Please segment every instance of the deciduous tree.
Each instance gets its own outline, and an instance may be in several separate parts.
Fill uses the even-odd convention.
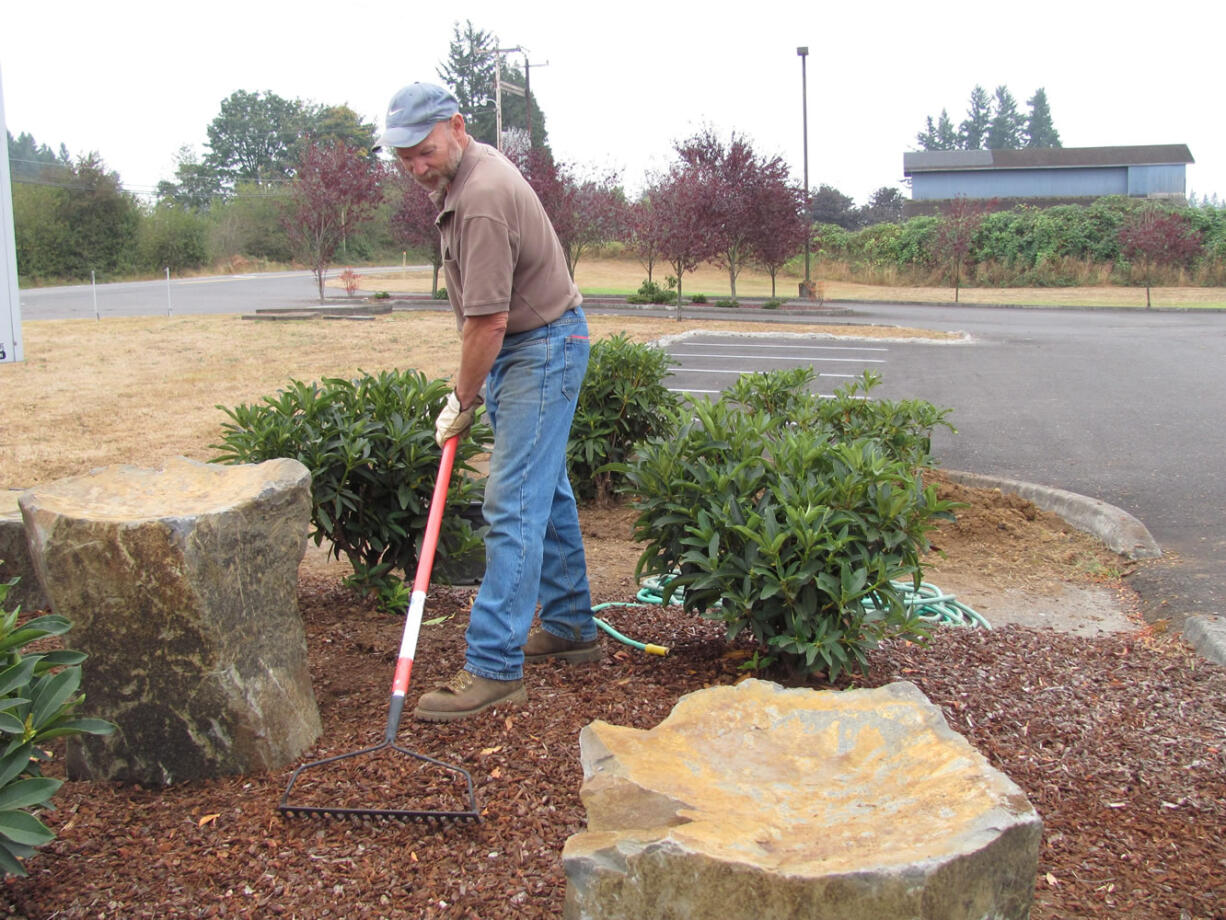
[[[973,245],[974,238],[987,214],[996,208],[996,201],[976,201],[959,195],[944,210],[933,241],[934,256],[939,260],[948,262],[951,267],[955,291],[955,303],[959,301],[960,283],[964,265]]]
[[[96,153],[90,153],[73,164],[47,166],[40,172],[36,184],[14,183],[14,216],[16,249],[19,272],[27,278],[88,279],[91,271],[111,273],[128,270],[134,266],[140,210],[134,196],[124,190],[119,175],[108,169]]]
[[[1140,262],[1146,286],[1146,307],[1151,308],[1151,281],[1154,267],[1187,266],[1202,250],[1202,233],[1192,227],[1186,216],[1158,207],[1139,208],[1129,215],[1119,232],[1120,250],[1129,259]]]
[[[627,242],[647,273],[647,282],[653,283],[654,265],[660,257],[660,248],[665,216],[657,202],[657,190],[662,180],[657,176],[651,184],[629,208],[627,231]]]
[[[683,275],[714,256],[719,250],[714,193],[701,171],[683,163],[675,165],[651,196],[659,221],[657,228],[658,254],[672,267],[677,286],[676,319],[681,319]]]
[[[556,163],[547,146],[515,150],[512,158],[536,193],[549,217],[562,245],[568,269],[573,278],[576,265],[584,253],[623,237],[626,220],[624,197],[619,186],[619,177],[615,174],[583,179],[578,178],[574,166]]]
[[[859,224],[866,227],[881,223],[901,223],[904,200],[898,188],[884,186],[877,189],[870,197],[869,203],[859,211]]]
[[[684,164],[711,192],[709,207],[713,238],[716,244],[715,261],[728,271],[732,300],[736,299],[736,280],[751,255],[754,240],[761,232],[761,212],[755,200],[762,190],[771,184],[787,184],[787,167],[779,157],[767,158],[757,155],[748,139],[734,132],[726,145],[709,128],[677,144],[676,151]]]
[[[299,100],[287,100],[271,92],[255,93],[239,90],[222,101],[219,114],[207,128],[209,152],[204,161],[229,188],[239,181],[247,180],[262,183],[284,180],[291,177],[298,152],[298,140],[307,126],[307,107]]]
[[[809,198],[809,216],[812,223],[832,224],[850,230],[855,229],[859,223],[853,199],[827,184],[822,184],[817,191],[812,193]]]
[[[758,229],[752,242],[752,252],[755,259],[769,273],[772,283],[772,298],[776,297],[776,280],[778,270],[803,249],[810,225],[804,214],[803,192],[799,187],[786,183],[773,183],[761,189],[754,200],[758,213],[754,219]]]
[[[157,187],[158,203],[168,203],[177,207],[199,212],[207,211],[215,200],[223,195],[221,180],[215,168],[201,161],[190,146],[184,144],[177,153],[176,181],[161,180]]]
[[[600,250],[604,245],[624,238],[627,224],[627,207],[617,176],[612,174],[586,179],[577,179],[571,170],[566,169],[563,179],[566,190],[565,212],[559,223],[555,225],[565,253],[568,269],[573,277],[579,260],[585,252]]]
[[[437,294],[439,273],[442,265],[441,237],[435,223],[438,211],[426,190],[405,173],[398,169],[389,173],[389,177],[395,177],[389,183],[389,187],[399,193],[399,200],[395,205],[391,219],[392,236],[400,245],[426,253],[432,267],[432,294]]]
[[[304,150],[290,187],[290,200],[285,219],[285,226],[296,255],[309,265],[316,279],[321,304],[324,300],[324,280],[337,249],[353,229],[371,218],[381,199],[381,168],[367,159],[360,150],[341,143],[309,143]]]

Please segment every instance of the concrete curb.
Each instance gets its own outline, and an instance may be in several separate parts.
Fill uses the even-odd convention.
[[[944,470],[950,480],[970,487],[995,489],[1027,499],[1041,509],[1058,515],[1074,527],[1093,535],[1111,549],[1131,559],[1153,559],[1162,556],[1162,550],[1147,529],[1139,520],[1121,509],[1096,499],[1063,490],[1010,479],[966,472]]]
[[[1226,666],[1226,618],[1220,616],[1197,615],[1186,618],[1184,626],[1184,636],[1203,657],[1215,663]]]
[[[942,471],[953,482],[976,488],[993,488],[1025,498],[1041,509],[1057,514],[1071,525],[1096,537],[1112,550],[1133,559],[1153,559],[1162,556],[1161,548],[1141,521],[1121,509],[1096,499],[1063,490],[1005,478],[952,470]],[[1185,620],[1183,635],[1198,653],[1211,662],[1226,666],[1226,617],[1199,615],[1189,617]]]

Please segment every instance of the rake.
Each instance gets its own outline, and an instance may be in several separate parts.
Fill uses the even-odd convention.
[[[384,740],[377,745],[303,764],[294,771],[278,806],[278,812],[287,816],[318,815],[343,818],[382,818],[406,821],[431,822],[471,822],[480,820],[471,775],[463,768],[399,746],[396,740],[408,686],[449,483],[458,443],[458,435],[445,442],[431,502],[394,677]],[[329,806],[291,802],[291,796],[304,773],[346,761],[370,756],[387,750],[411,758],[419,764],[439,768],[443,776],[450,776],[454,799],[462,800],[463,806],[454,809],[418,810],[395,808]]]

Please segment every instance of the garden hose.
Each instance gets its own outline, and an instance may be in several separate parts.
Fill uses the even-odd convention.
[[[987,619],[969,606],[957,600],[955,595],[946,593],[930,583],[921,582],[918,588],[912,582],[892,582],[893,587],[900,592],[903,602],[911,612],[930,625],[992,629]],[[594,612],[615,606],[664,605],[664,589],[669,578],[665,576],[652,576],[642,580],[636,599],[637,603],[604,603],[593,608]],[[629,638],[598,617],[595,623],[617,641],[649,654],[664,656],[670,651],[667,647],[637,641]],[[670,600],[670,605],[681,605],[683,592],[678,589]],[[877,609],[872,600],[867,598],[863,602],[865,609]]]
[[[942,592],[938,587],[922,581],[917,589],[912,582],[891,582],[900,593],[903,601],[910,611],[929,624],[959,627],[976,627],[991,629],[990,623],[980,614],[967,605],[957,601],[955,595]],[[863,603],[866,609],[877,609],[871,600],[866,598]]]
[[[626,636],[598,617],[594,617],[597,626],[606,632],[613,638],[622,643],[651,655],[668,656],[669,648],[659,645],[639,642]],[[610,602],[598,605],[593,608],[593,613],[614,606],[623,606],[627,607],[640,606],[640,604]]]

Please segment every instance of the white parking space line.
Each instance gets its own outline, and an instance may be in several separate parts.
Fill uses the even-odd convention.
[[[685,395],[718,395],[724,393],[725,390],[684,388],[667,388],[669,392]],[[816,393],[815,395],[821,399],[831,399],[835,398],[835,393]],[[854,399],[866,399],[861,395],[856,395]]]
[[[724,375],[733,379],[747,373],[762,372],[764,368],[779,362],[795,367],[809,366],[816,374],[815,380],[858,380],[862,374],[827,372],[819,367],[831,364],[854,364],[862,367],[887,364],[888,347],[864,345],[826,345],[786,343],[775,341],[758,344],[744,341],[726,342],[698,341],[676,342],[667,352],[674,361],[674,373],[678,375]],[[669,387],[671,392],[691,396],[720,395],[725,390],[679,386]],[[735,361],[738,366],[731,368],[699,367],[691,366],[692,362],[704,363],[708,360]],[[834,398],[834,393],[816,393],[820,399]]]
[[[701,368],[682,368],[680,372],[687,373],[700,373],[734,375],[740,375],[746,373],[755,373],[751,370],[744,371],[735,369]],[[837,378],[858,379],[860,375],[820,372],[817,376],[821,378]]]
[[[794,362],[807,360],[814,363],[821,362],[834,362],[872,364],[882,364],[887,363],[885,359],[869,358],[845,358],[816,356],[808,359],[804,359],[797,356],[777,355],[764,355],[758,356],[699,353],[688,353],[668,352],[672,357],[699,358],[751,358],[755,361],[783,361]]]
[[[859,351],[886,352],[889,348],[878,346],[843,346],[796,345],[786,344],[762,345],[738,342],[739,343],[699,343],[700,347],[711,348],[766,349],[772,351],[778,351],[790,349],[808,351],[822,350],[837,351]],[[685,343],[678,346],[685,347]],[[685,353],[675,351],[671,353]]]

